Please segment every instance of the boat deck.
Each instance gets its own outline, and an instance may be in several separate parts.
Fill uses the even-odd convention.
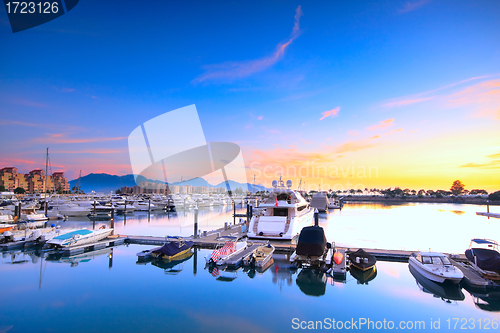
[[[244,250],[232,257],[222,262],[222,265],[233,266],[239,266],[245,257],[247,256],[260,246],[261,246],[267,243],[260,242],[258,243],[254,243],[249,246]]]

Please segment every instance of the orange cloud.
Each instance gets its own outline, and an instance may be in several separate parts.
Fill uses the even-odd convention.
[[[328,111],[322,112],[322,117],[318,120],[322,120],[328,117],[335,117],[338,113],[340,111],[340,107],[339,106],[333,109]]]
[[[394,119],[395,118],[391,118],[391,119],[384,120],[379,122],[379,124],[373,125],[366,128],[367,130],[371,131],[379,129],[382,129],[390,126],[393,125]]]
[[[299,22],[302,15],[301,5],[296,9],[294,26],[289,38],[285,41],[278,44],[273,54],[270,56],[259,59],[239,62],[229,62],[206,66],[206,72],[201,75],[192,81],[194,83],[199,83],[212,80],[233,80],[249,76],[253,74],[264,70],[274,65],[277,61],[281,59],[286,49],[300,34],[300,27]]]
[[[404,129],[402,128],[398,128],[400,129],[397,129],[390,131],[384,134],[386,135],[390,135],[396,132],[400,132]]]

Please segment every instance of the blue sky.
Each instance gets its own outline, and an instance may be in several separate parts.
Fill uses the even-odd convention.
[[[419,182],[430,188],[440,179],[445,187],[451,181],[442,175],[464,179],[473,186],[500,187],[496,157],[488,157],[500,153],[498,127],[500,116],[500,95],[496,94],[500,70],[500,3],[496,1],[420,1],[335,2],[331,1],[307,3],[293,1],[231,2],[136,2],[82,1],[71,11],[57,19],[35,28],[12,34],[4,7],[0,9],[0,104],[2,115],[0,123],[1,161],[2,166],[15,165],[25,172],[42,165],[45,148],[50,147],[53,166],[67,172],[71,179],[81,172],[130,173],[126,138],[136,126],[162,113],[195,103],[208,140],[239,142],[247,163],[282,165],[311,155],[324,165],[377,165],[381,174],[376,179],[364,180],[370,186],[418,186]],[[443,156],[443,151],[451,153],[444,163],[428,162]],[[458,93],[468,94],[461,102],[450,103]],[[419,163],[429,171],[411,171],[411,166]],[[464,148],[461,154],[449,140]],[[323,119],[322,113],[337,109]],[[400,133],[387,134],[401,128]],[[478,146],[486,150],[478,153]]]

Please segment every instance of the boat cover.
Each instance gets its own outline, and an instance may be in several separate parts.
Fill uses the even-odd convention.
[[[92,231],[85,229],[81,229],[83,230],[78,230],[74,231],[61,235],[54,237],[53,239],[61,240],[65,240],[70,238],[74,236],[75,235],[80,235],[82,236],[87,235],[92,233]]]
[[[322,256],[325,252],[327,241],[324,232],[323,228],[318,226],[309,226],[303,228],[299,236],[298,242],[296,250],[297,255],[316,256]]]
[[[477,266],[482,269],[491,271],[500,270],[500,253],[494,250],[486,249],[475,248],[471,249],[465,250],[465,254],[468,260],[475,264],[474,255],[477,259]]]
[[[160,248],[155,250],[154,253],[169,256],[173,256],[192,247],[194,243],[195,242],[189,241],[183,241],[179,242],[168,242],[165,244]]]
[[[362,249],[361,248],[354,252],[349,254],[349,259],[352,265],[361,269],[366,269],[376,264],[376,257],[366,252]],[[368,258],[367,263],[363,260],[362,260],[358,263],[356,260],[357,256],[361,259],[363,259]]]
[[[498,243],[497,242],[485,239],[472,239],[472,242],[474,242],[478,244],[487,244],[498,245]]]

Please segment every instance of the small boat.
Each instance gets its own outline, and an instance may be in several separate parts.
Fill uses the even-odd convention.
[[[227,260],[231,258],[245,250],[247,246],[247,241],[237,241],[237,237],[227,236],[223,236],[218,238],[219,243],[215,249],[210,256],[205,257],[207,264],[224,265]]]
[[[178,240],[170,240],[165,243],[162,247],[151,250],[151,256],[155,258],[160,258],[168,260],[174,260],[179,257],[190,251],[194,243],[194,242],[189,240],[185,240],[181,238],[176,239]]]
[[[351,266],[350,269],[350,274],[357,280],[358,284],[368,284],[368,282],[372,281],[377,275],[377,270],[375,265],[370,268],[371,269],[363,270],[359,269],[355,266]]]
[[[193,252],[187,251],[171,260],[164,259],[160,257],[161,258],[154,258],[151,262],[152,265],[157,267],[163,269],[165,274],[170,275],[177,275],[182,271],[183,267],[183,263],[189,259],[193,256]]]
[[[376,263],[376,257],[366,252],[362,249],[361,248],[357,250],[357,251],[349,253],[348,257],[351,265],[362,271],[368,270],[373,268]]]
[[[64,248],[72,246],[77,246],[96,242],[101,240],[107,237],[112,233],[113,229],[109,228],[110,229],[101,229],[95,230],[81,229],[77,230],[57,236],[53,238],[46,243],[46,246],[50,248]]]
[[[261,267],[259,268],[265,267],[267,263],[271,260],[275,249],[273,245],[268,244],[259,247],[243,259],[244,265],[248,266]]]
[[[414,255],[409,258],[409,265],[420,274],[429,280],[441,283],[448,281],[457,284],[463,279],[463,272],[453,266],[448,257],[442,253],[434,252],[421,252],[414,256]]]
[[[333,261],[335,250],[330,243],[327,242],[323,228],[317,225],[305,227],[301,230],[298,240],[296,251],[290,256],[290,261],[299,267],[304,266],[316,266],[321,267],[333,265]]]
[[[15,225],[11,225],[3,224],[5,225],[0,225],[0,234],[4,233],[3,232],[11,230],[14,226]]]
[[[316,209],[320,212],[326,212],[328,208],[329,202],[328,198],[326,193],[322,192],[319,192],[314,194],[312,198],[310,203],[311,207],[315,208]]]
[[[478,267],[483,270],[492,271],[496,271],[500,270],[500,254],[498,244],[496,241],[485,239],[472,239],[468,250],[465,251],[465,254],[468,260]]]

